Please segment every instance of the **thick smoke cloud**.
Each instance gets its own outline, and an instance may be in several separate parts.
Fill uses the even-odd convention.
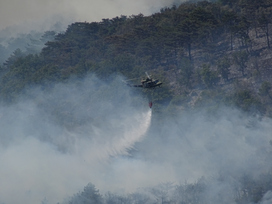
[[[193,182],[202,176],[214,177],[221,176],[228,177],[234,179],[240,177],[245,174],[255,178],[262,173],[271,169],[271,163],[269,159],[272,149],[270,144],[271,136],[271,120],[267,119],[251,121],[244,115],[238,111],[227,109],[222,109],[219,115],[211,117],[202,111],[195,113],[185,113],[181,116],[175,119],[167,117],[162,127],[156,127],[159,131],[154,130],[154,134],[149,137],[145,137],[145,140],[136,148],[139,150],[138,157],[159,165],[158,171],[163,168],[168,167],[168,174],[163,175],[170,180],[175,177],[175,181],[182,183],[186,181]]]
[[[261,204],[267,204],[272,203],[272,192],[270,191],[268,191],[264,196],[262,200]]]
[[[0,107],[0,123],[1,127],[0,134],[0,161],[1,165],[0,172],[0,203],[38,203],[45,198],[51,202],[56,203],[66,197],[78,191],[90,181],[94,181],[98,187],[110,190],[111,178],[120,172],[112,172],[112,163],[115,157],[127,155],[129,150],[133,147],[135,142],[139,142],[145,134],[149,126],[151,118],[151,112],[148,107],[137,109],[128,90],[118,78],[110,84],[103,83],[93,76],[89,76],[84,81],[74,80],[65,84],[56,84],[51,90],[43,91],[37,88],[28,91],[26,95],[16,105]]]
[[[36,30],[40,28],[48,29],[49,26],[54,24],[58,21],[68,23],[76,21],[88,21],[86,22],[100,21],[104,18],[111,18],[122,15],[135,15],[142,13],[145,15],[150,15],[151,13],[158,12],[160,8],[167,6],[171,7],[174,3],[178,4],[184,0],[173,1],[175,0],[141,0],[137,1],[117,0],[76,0],[49,0],[45,1],[41,0],[23,0],[25,1],[17,0],[5,0],[0,2],[0,15],[1,21],[0,30],[6,28],[7,26],[22,25],[22,29],[27,27]]]
[[[72,79],[68,82],[57,84],[45,90],[34,88],[27,91],[14,106],[0,106],[0,167],[0,203],[37,203],[45,199],[50,203],[57,203],[83,189],[90,181],[103,193],[108,191],[127,193],[135,192],[139,188],[151,187],[167,182],[178,184],[186,182],[193,183],[203,176],[209,178],[221,176],[223,182],[212,181],[206,190],[205,196],[219,202],[224,197],[227,204],[232,199],[227,194],[240,184],[238,178],[245,174],[256,179],[260,174],[272,168],[270,160],[271,154],[271,120],[267,118],[260,119],[250,118],[239,111],[227,108],[223,108],[214,115],[201,110],[192,112],[183,112],[177,116],[161,115],[160,120],[153,119],[146,100],[129,87],[124,86],[119,77],[110,82],[103,82],[94,76],[89,76],[84,79]],[[267,203],[271,198],[269,191],[264,197],[262,202]],[[219,198],[218,194],[227,196]]]

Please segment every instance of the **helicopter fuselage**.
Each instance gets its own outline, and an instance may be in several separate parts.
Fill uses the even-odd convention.
[[[149,79],[149,80],[142,81],[142,87],[145,88],[154,88],[161,85],[163,83],[158,81],[160,80],[156,80],[154,81]]]

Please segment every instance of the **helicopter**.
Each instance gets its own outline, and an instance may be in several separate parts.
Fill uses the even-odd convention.
[[[159,79],[153,80],[147,72],[145,72],[145,73],[147,77],[146,79],[141,80],[141,84],[130,84],[126,82],[129,81],[129,80],[125,81],[124,81],[128,86],[133,87],[137,87],[149,89],[155,89],[156,87],[160,87],[162,84],[163,83],[158,80]],[[153,104],[151,100],[151,98],[149,102],[149,106],[151,109]],[[134,80],[135,79],[130,79],[130,80]],[[152,96],[151,97],[152,99]]]
[[[146,77],[148,78],[141,80],[141,84],[130,84],[125,81],[124,81],[128,86],[133,87],[147,88],[151,89],[150,88],[160,87],[162,85],[162,81],[161,83],[157,78],[157,80],[153,80],[147,72],[144,73],[148,76]]]

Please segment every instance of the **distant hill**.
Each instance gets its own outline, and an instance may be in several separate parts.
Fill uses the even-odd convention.
[[[224,104],[237,106],[245,111],[250,111],[271,117],[272,111],[270,105],[272,101],[271,84],[272,66],[270,38],[271,32],[272,0],[260,1],[249,0],[245,1],[227,0],[221,0],[214,2],[203,1],[195,3],[189,2],[169,8],[164,8],[150,16],[137,15],[116,17],[112,19],[104,19],[100,22],[77,22],[68,26],[66,32],[57,34],[54,39],[47,42],[39,54],[25,54],[20,50],[15,51],[1,67],[0,94],[1,100],[9,103],[16,101],[16,97],[27,87],[38,85],[46,86],[52,82],[64,82],[71,76],[83,77],[90,72],[95,74],[103,80],[110,80],[111,74],[120,74],[128,78],[142,77],[146,71],[156,78],[162,80],[164,85],[159,94],[155,95],[153,99],[156,103],[175,111],[186,108],[195,108],[201,106],[206,106],[212,109]]]

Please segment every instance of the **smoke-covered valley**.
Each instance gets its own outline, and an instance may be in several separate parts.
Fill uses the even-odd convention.
[[[200,191],[198,196],[204,201],[230,203],[235,201],[234,195],[243,190],[242,178],[246,176],[251,179],[257,179],[271,170],[271,119],[254,117],[250,118],[237,110],[227,108],[223,108],[212,114],[204,110],[184,111],[174,115],[162,114],[153,119],[152,112],[148,106],[147,99],[138,92],[123,84],[120,77],[113,77],[112,81],[104,82],[93,75],[89,75],[83,79],[71,79],[65,83],[59,83],[44,90],[36,87],[27,90],[14,105],[1,105],[0,112],[1,135],[0,173],[1,177],[0,198],[0,203],[38,203],[42,201],[48,203],[69,202],[69,197],[80,191],[90,182],[103,194],[110,192],[122,195],[140,192],[153,196],[154,202],[159,202],[156,198],[161,196],[162,192],[166,200],[173,202],[183,198],[172,195],[177,186],[195,185],[206,177],[205,190]],[[264,199],[270,201],[269,193]]]

